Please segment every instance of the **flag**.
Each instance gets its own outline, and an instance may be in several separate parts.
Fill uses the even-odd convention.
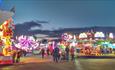
[[[15,6],[13,6],[10,11],[14,13],[15,13]]]

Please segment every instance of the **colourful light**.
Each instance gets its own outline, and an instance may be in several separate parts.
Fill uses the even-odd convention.
[[[96,32],[94,36],[97,38],[104,38],[105,36],[103,32]]]
[[[69,39],[69,35],[67,33],[63,33],[65,34],[62,34],[62,39],[64,40],[68,40]]]
[[[39,44],[38,43],[33,37],[29,36],[25,36],[21,35],[23,36],[18,37],[18,42],[15,46],[18,48],[23,50],[30,51],[37,48]]]
[[[115,43],[113,43],[112,45],[112,49],[113,47],[115,50]]]
[[[114,36],[113,33],[109,33],[109,38],[112,38],[113,40]]]
[[[80,33],[79,38],[87,38],[87,34],[85,33]]]

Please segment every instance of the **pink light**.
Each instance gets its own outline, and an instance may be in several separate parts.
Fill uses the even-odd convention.
[[[22,36],[24,35],[20,36],[17,38],[18,42],[18,46],[17,44],[16,47],[21,49],[24,50],[29,50],[30,51],[37,48],[39,44],[37,43],[39,42],[35,41],[35,39],[31,37],[27,36]]]

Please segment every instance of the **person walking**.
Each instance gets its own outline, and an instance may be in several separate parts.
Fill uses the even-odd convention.
[[[51,55],[50,54],[50,51],[48,47],[47,49],[47,56]]]
[[[75,53],[74,55],[75,50],[73,46],[72,46],[70,50],[71,57],[71,61],[74,61],[75,59]]]
[[[15,49],[12,53],[12,58],[14,64],[16,61],[16,52]]]
[[[43,59],[45,54],[45,49],[43,47],[41,51],[42,57]]]
[[[66,61],[69,61],[69,47],[68,45],[65,49],[65,53]]]
[[[66,59],[65,56],[65,51],[63,49],[61,55],[61,60],[65,60]]]
[[[16,54],[16,63],[19,63],[20,62],[20,58],[22,54],[22,53],[19,49]]]
[[[55,47],[53,51],[53,58],[54,62],[58,62],[59,56],[59,48],[57,47]]]

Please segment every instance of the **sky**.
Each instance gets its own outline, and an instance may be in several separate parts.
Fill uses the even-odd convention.
[[[46,21],[49,23],[47,24],[43,24],[43,28],[41,29],[47,29],[49,30],[63,28],[68,28],[83,27],[100,26],[115,26],[115,1],[113,0],[0,0],[0,8],[6,10],[10,10],[14,5],[16,9],[16,11],[14,17],[13,17],[15,24],[23,23],[24,22],[40,20],[41,21]]]

